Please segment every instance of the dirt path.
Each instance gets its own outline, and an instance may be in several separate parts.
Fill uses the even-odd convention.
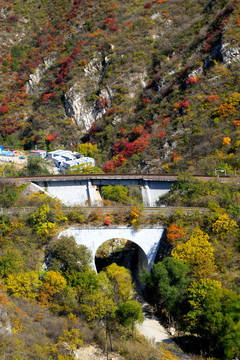
[[[141,305],[143,310],[144,320],[142,324],[138,324],[137,327],[138,332],[143,335],[154,345],[158,346],[156,345],[159,343],[163,344],[165,349],[167,349],[177,356],[182,360],[191,360],[192,358],[188,355],[182,352],[182,351],[176,344],[172,339],[170,335],[165,328],[161,325],[159,321],[155,316],[153,311],[148,303],[144,302],[142,297],[139,295],[137,299]]]
[[[138,332],[145,336],[149,341],[154,343],[163,342],[169,342],[173,343],[168,334],[165,330],[159,323],[158,320],[145,318],[143,323],[138,325],[137,324],[137,328]]]
[[[137,299],[138,300],[142,307],[144,318],[144,320],[142,324],[137,324],[137,330],[138,330],[140,334],[144,335],[150,342],[155,343],[163,342],[164,343],[175,344],[171,338],[169,334],[164,327],[163,327],[155,316],[153,311],[150,305],[146,302],[144,302],[143,298],[139,295]]]

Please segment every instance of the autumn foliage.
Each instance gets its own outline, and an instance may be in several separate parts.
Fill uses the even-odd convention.
[[[171,245],[175,245],[179,239],[180,240],[185,234],[185,233],[182,228],[175,223],[172,223],[169,227],[167,233],[167,240]]]
[[[209,240],[209,236],[203,233],[203,231],[197,228],[192,234],[189,240],[185,243],[177,245],[172,252],[172,256],[176,259],[182,261],[187,264],[191,266],[195,277],[200,278],[208,277],[213,272],[215,268],[214,249]]]

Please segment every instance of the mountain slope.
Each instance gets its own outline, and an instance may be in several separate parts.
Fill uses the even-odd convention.
[[[20,0],[1,3],[1,32],[3,40],[1,46],[1,85],[0,100],[1,142],[9,146],[30,149],[34,147],[52,149],[61,146],[75,148],[82,142],[97,143],[99,151],[98,165],[111,172],[185,172],[213,174],[216,168],[225,169],[229,174],[239,170],[239,100],[238,86],[240,53],[239,46],[240,22],[239,14],[239,1],[191,0],[180,3],[176,0],[140,1],[99,0],[50,1]]]

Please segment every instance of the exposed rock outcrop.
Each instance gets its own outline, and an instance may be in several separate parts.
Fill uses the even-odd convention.
[[[232,64],[231,63],[236,61],[240,61],[240,49],[236,47],[230,47],[230,44],[228,43],[222,45],[221,51],[223,62],[226,65]]]
[[[102,60],[102,54],[97,54],[93,60],[85,67],[83,77],[76,82],[66,93],[64,96],[64,106],[66,115],[74,120],[77,125],[81,126],[84,130],[88,130],[91,126],[93,122],[102,117],[106,111],[106,107],[110,107],[112,103],[113,92],[108,86],[100,90],[99,86],[101,82],[104,70],[110,59],[106,57]],[[106,102],[106,106],[98,106],[98,98],[103,98]]]
[[[77,125],[81,126],[84,130],[88,130],[91,126],[93,122],[100,118],[104,115],[106,111],[105,107],[100,108],[97,101],[88,101],[86,95],[87,91],[83,84],[84,83],[79,82],[74,84],[70,90],[64,95],[64,105],[65,111],[67,116],[71,118],[75,121]],[[103,88],[99,93],[99,98],[104,98],[110,107],[112,103],[112,95],[113,97],[112,91],[108,88]]]
[[[29,79],[27,83],[26,84],[26,93],[32,93],[36,92],[36,87],[42,79],[43,76],[53,63],[55,62],[56,58],[54,57],[48,57],[50,58],[45,58],[42,63],[36,69],[34,73],[29,75]]]
[[[1,305],[0,307],[0,334],[7,335],[5,334],[10,334],[12,331],[11,325],[8,317],[7,313]]]

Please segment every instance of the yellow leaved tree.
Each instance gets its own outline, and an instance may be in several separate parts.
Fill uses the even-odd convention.
[[[192,234],[190,238],[186,243],[177,245],[173,250],[172,253],[173,258],[182,261],[190,266],[192,270],[195,277],[200,278],[205,278],[212,274],[215,270],[214,257],[214,249],[212,245],[209,240],[209,236],[199,229],[195,229]]]
[[[94,159],[99,152],[98,147],[97,149],[97,144],[85,143],[81,143],[83,144],[78,144],[77,149],[77,151],[81,153],[83,155],[89,157],[93,157]]]
[[[118,304],[121,302],[123,302],[131,299],[134,293],[134,289],[133,287],[131,275],[129,270],[124,267],[120,266],[119,266],[115,263],[114,263],[106,267],[105,271],[108,278],[113,287],[114,297],[115,302]]]
[[[189,288],[189,297],[190,311],[188,312],[186,320],[190,326],[195,326],[200,317],[203,315],[204,309],[204,303],[210,291],[217,291],[221,289],[222,289],[222,284],[218,281],[206,278],[207,279],[201,279],[200,281],[196,281],[192,282],[190,287]]]
[[[47,236],[51,236],[57,231],[56,227],[56,223],[52,221],[51,215],[50,208],[48,204],[43,204],[43,205],[39,207],[39,209],[34,212],[29,218],[29,222],[33,225],[33,228],[36,233],[43,237]]]
[[[31,299],[35,299],[38,295],[38,291],[42,283],[39,279],[39,277],[37,273],[33,271],[25,273],[21,273],[17,275],[13,275],[11,274],[6,278],[5,283],[7,291],[8,292],[15,297],[18,298],[22,297]]]
[[[75,358],[74,354],[76,350],[82,346],[83,346],[83,333],[78,329],[73,328],[71,329],[63,329],[62,333],[59,337],[59,341],[56,345],[56,349],[60,350],[64,350],[68,352],[70,354],[68,355],[58,355],[58,359],[65,360],[70,360]]]
[[[212,225],[212,229],[215,234],[222,240],[226,239],[229,236],[231,236],[235,234],[238,229],[239,229],[237,224],[234,220],[230,218],[228,214],[225,213],[225,214],[220,215],[216,221]]]
[[[38,298],[42,305],[47,305],[49,301],[53,299],[54,294],[58,293],[59,291],[65,287],[66,287],[67,283],[66,279],[62,276],[59,272],[50,270],[47,273],[42,284]]]

